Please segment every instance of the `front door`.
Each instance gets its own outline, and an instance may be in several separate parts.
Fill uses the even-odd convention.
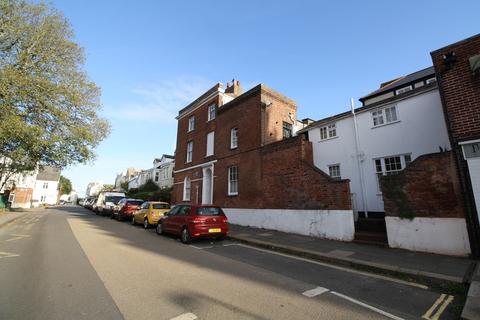
[[[202,204],[212,204],[212,185],[213,175],[211,167],[208,167],[203,169],[202,190]]]

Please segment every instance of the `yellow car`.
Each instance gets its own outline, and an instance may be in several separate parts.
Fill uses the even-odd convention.
[[[167,213],[170,209],[170,204],[165,202],[161,202],[145,201],[140,207],[132,216],[132,221],[130,222],[134,225],[138,223],[139,224],[143,224],[144,228],[147,229],[151,226],[157,224],[159,219]]]

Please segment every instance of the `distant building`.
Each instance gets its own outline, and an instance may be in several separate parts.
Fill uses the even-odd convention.
[[[117,174],[114,185],[115,189],[120,189],[122,184],[129,181],[140,173],[141,171],[140,169],[136,169],[136,168],[131,167],[127,169],[125,173],[121,173]]]
[[[54,205],[57,203],[58,191],[58,187],[60,176],[60,170],[52,167],[45,167],[40,169],[36,177],[35,185],[33,190],[32,201],[32,207],[36,207],[44,205]]]
[[[101,191],[103,187],[103,183],[99,182],[90,182],[87,186],[85,194],[85,197],[93,197],[97,196],[100,191]]]

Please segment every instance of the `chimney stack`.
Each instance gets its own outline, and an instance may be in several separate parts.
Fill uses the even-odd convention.
[[[227,86],[225,90],[225,93],[230,95],[234,97],[237,97],[243,93],[243,89],[240,84],[240,81],[238,80],[232,79],[232,81],[227,83]]]

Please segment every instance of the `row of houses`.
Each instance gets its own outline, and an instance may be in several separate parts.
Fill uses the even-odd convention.
[[[244,92],[238,80],[234,80],[225,87],[220,82],[179,111],[172,194],[173,202],[214,203],[222,207],[232,223],[346,241],[358,240],[371,240],[406,249],[456,255],[479,255],[480,152],[480,35],[431,52],[433,66],[381,84],[378,89],[360,99],[361,106],[336,115],[316,121],[309,119],[297,120],[297,102],[262,84]]]
[[[132,168],[128,168],[125,173],[121,173],[117,174],[114,185],[115,189],[120,189],[124,188],[129,190],[132,189],[137,189],[149,181],[153,182],[160,188],[171,188],[173,184],[174,156],[163,154],[161,158],[155,158],[153,161],[153,165],[150,169],[143,170]]]
[[[3,186],[0,190],[0,195],[7,201],[11,208],[29,208],[56,204],[59,196],[58,186],[60,178],[60,170],[56,168],[46,166],[48,167],[36,168],[35,170],[21,173],[17,173],[8,178],[5,184],[1,183]]]

